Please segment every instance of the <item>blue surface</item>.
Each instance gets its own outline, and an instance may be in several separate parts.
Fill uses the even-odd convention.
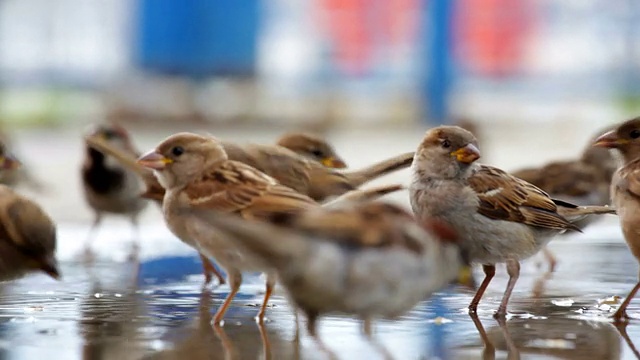
[[[142,262],[140,264],[138,280],[141,281],[152,279],[154,284],[165,284],[177,282],[183,280],[188,276],[202,274],[202,265],[199,256],[171,256],[167,257],[158,258]],[[217,266],[215,267],[220,270]]]
[[[134,46],[136,53],[136,61],[142,68],[159,72],[197,77],[216,75],[252,75],[255,69],[259,20],[259,4],[258,0],[140,0],[138,14],[138,46]]]
[[[452,17],[455,6],[455,0],[431,0],[422,2],[425,13],[423,24],[423,41],[428,43],[426,61],[427,68],[425,82],[423,86],[423,103],[426,107],[425,112],[429,123],[443,124],[449,121],[449,98],[451,86],[452,54]]]

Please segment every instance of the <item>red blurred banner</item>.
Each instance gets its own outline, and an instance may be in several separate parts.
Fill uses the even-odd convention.
[[[318,6],[322,15],[321,26],[326,33],[332,47],[333,59],[339,70],[351,75],[359,75],[370,71],[376,56],[386,56],[385,52],[404,45],[414,43],[418,25],[420,0],[318,0]]]
[[[460,63],[470,70],[481,75],[496,76],[506,76],[517,72],[521,67],[527,43],[534,30],[534,24],[535,6],[528,0],[457,0],[454,24],[454,49],[456,57]]]

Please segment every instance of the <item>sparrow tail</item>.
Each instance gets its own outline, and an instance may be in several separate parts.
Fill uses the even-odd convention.
[[[558,213],[565,218],[571,222],[579,221],[583,219],[589,215],[616,214],[616,208],[609,206],[586,206],[568,207],[558,206]]]
[[[396,184],[392,184],[388,185],[384,185],[362,190],[359,189],[348,192],[333,200],[324,204],[323,207],[334,207],[343,205],[347,203],[373,201],[385,195],[405,189],[404,185]]]
[[[358,187],[367,182],[387,174],[409,167],[412,163],[414,155],[414,152],[408,152],[377,163],[363,169],[350,172],[344,172],[345,177],[348,178],[352,186]]]
[[[135,172],[144,178],[144,176],[151,173],[147,170],[138,164],[137,165],[136,158],[102,140],[98,139],[94,137],[87,137],[86,142],[89,146],[101,152],[106,155],[112,156],[125,167],[130,170]]]

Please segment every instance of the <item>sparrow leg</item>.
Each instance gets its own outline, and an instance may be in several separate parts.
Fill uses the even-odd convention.
[[[205,275],[205,285],[209,284],[212,280],[214,275],[218,279],[218,283],[221,285],[226,283],[225,279],[219,271],[205,255],[201,253],[199,253],[202,262],[204,277]]]
[[[367,340],[371,345],[373,347],[378,351],[379,351],[385,360],[390,360],[394,358],[389,351],[379,342],[373,337],[372,320],[368,316],[363,319],[363,332]]]
[[[140,238],[139,223],[137,214],[133,214],[132,216],[131,214],[130,220],[132,228],[132,233],[134,241],[138,241]]]
[[[372,324],[371,318],[367,317],[363,319],[363,332],[368,339],[371,339],[373,335]]]
[[[91,241],[95,236],[97,230],[102,221],[102,214],[98,212],[95,215],[94,220],[90,228],[87,238],[85,242],[85,247],[88,248]]]
[[[518,261],[513,259],[509,259],[506,263],[506,266],[509,277],[508,284],[503,296],[502,300],[495,317],[501,318],[505,316],[507,312],[506,309],[512,292],[519,277],[520,271],[520,265]]]
[[[547,246],[545,246],[542,250],[544,257],[547,261],[549,265],[549,269],[548,272],[553,273],[557,264],[557,260],[554,254],[549,250]]]
[[[478,289],[471,303],[468,308],[471,313],[477,313],[477,307],[487,287],[491,281],[495,274],[495,265],[487,265],[483,265],[483,270],[485,274],[485,278]]]
[[[335,355],[324,343],[320,338],[317,333],[317,323],[318,313],[314,311],[306,311],[307,319],[307,329],[309,334],[314,340],[319,349],[327,354],[328,358],[333,359],[338,359]]]
[[[132,236],[133,234],[130,253],[127,260],[132,261],[138,258],[140,250],[140,235],[137,214],[130,215],[130,221],[132,225]]]
[[[215,315],[213,321],[214,325],[222,325],[223,323],[224,316],[227,310],[238,291],[242,282],[242,275],[239,271],[235,270],[229,270],[227,275],[229,283],[231,289],[223,304],[218,310]]]
[[[266,290],[262,304],[259,312],[257,318],[259,325],[264,323],[265,314],[269,299],[272,294],[274,286],[275,288],[276,279],[275,275],[267,274],[266,285]]]
[[[631,291],[627,297],[615,313],[614,312],[613,318],[616,322],[620,322],[623,318],[627,318],[626,309],[629,304],[636,294],[640,288],[640,280]]]

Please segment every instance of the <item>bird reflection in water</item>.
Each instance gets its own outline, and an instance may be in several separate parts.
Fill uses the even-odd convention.
[[[139,259],[135,258],[125,263],[111,264],[94,264],[87,268],[91,285],[80,305],[80,312],[79,331],[83,341],[81,356],[83,360],[119,359],[138,358],[142,357],[145,351],[140,341],[140,335],[142,323],[134,320],[142,317],[147,311],[144,301],[137,292],[139,263]],[[112,276],[105,276],[104,265],[116,270],[110,272]]]
[[[482,359],[495,359],[497,350],[508,351],[508,359],[518,359],[522,356],[545,355],[556,358],[582,360],[591,359],[620,359],[622,352],[620,338],[616,329],[611,323],[600,321],[595,321],[567,318],[526,319],[514,318],[508,321],[498,320],[498,325],[491,327],[486,331],[477,315],[470,315],[479,334],[484,347],[482,355]]]

